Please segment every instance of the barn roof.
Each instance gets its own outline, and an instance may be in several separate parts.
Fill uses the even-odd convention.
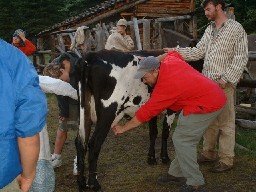
[[[72,28],[76,28],[83,25],[89,25],[98,22],[103,19],[111,16],[128,10],[128,9],[136,7],[136,9],[129,13],[126,12],[122,15],[126,15],[143,16],[153,16],[157,17],[156,12],[160,16],[177,15],[186,14],[190,13],[194,11],[194,0],[107,0],[93,7],[89,8],[77,16],[71,17],[63,21],[52,26],[51,27],[40,32],[37,36],[41,36],[55,31],[59,31]]]

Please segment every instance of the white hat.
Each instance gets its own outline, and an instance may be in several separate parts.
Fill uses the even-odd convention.
[[[125,19],[121,19],[117,22],[117,26],[120,25],[126,26],[127,28],[127,21]]]

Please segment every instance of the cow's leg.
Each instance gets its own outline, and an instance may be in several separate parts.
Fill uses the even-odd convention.
[[[168,155],[167,143],[169,136],[170,128],[167,122],[167,117],[165,117],[163,122],[162,133],[162,139],[161,148],[161,152],[160,156],[163,164],[169,164],[170,160],[169,156]]]
[[[92,121],[88,120],[83,123],[84,125],[84,127],[80,127],[75,141],[77,153],[77,165],[78,173],[77,180],[79,188],[79,192],[81,192],[87,188],[86,182],[86,178],[84,174],[85,166],[85,157],[87,152],[88,144],[88,140],[89,140],[92,123]]]
[[[161,158],[163,164],[168,164],[170,163],[170,159],[168,155],[168,147],[167,143],[169,136],[171,126],[174,120],[175,116],[174,112],[170,110],[167,110],[167,114],[166,114],[163,122],[162,137],[161,156],[160,154]]]
[[[86,177],[84,175],[84,169],[85,165],[84,158],[86,154],[87,148],[84,144],[81,138],[78,133],[75,142],[77,153],[77,168],[78,170],[77,181],[79,189],[79,192],[81,192],[86,189]]]
[[[89,163],[89,175],[88,184],[90,188],[94,191],[101,191],[101,187],[97,179],[97,163],[102,144],[105,140],[110,129],[112,123],[114,119],[116,110],[112,110],[104,109],[101,111],[103,111],[101,115],[102,118],[98,118],[97,124],[96,125],[95,130],[89,142],[89,155],[88,159]]]
[[[157,123],[157,117],[152,118],[149,122],[149,132],[150,144],[149,149],[147,162],[149,165],[153,165],[157,164],[157,163],[155,155],[155,142],[158,134]]]
[[[90,137],[91,128],[93,123],[91,117],[91,106],[90,108],[91,100],[91,95],[89,91],[84,95],[79,98],[81,99],[83,96],[85,99],[84,106],[80,105],[80,121],[78,133],[75,142],[77,153],[77,168],[78,170],[77,181],[79,188],[79,192],[81,192],[87,188],[86,179],[84,172],[85,170],[85,158],[87,151],[88,146],[88,142]],[[82,103],[82,100],[79,102]]]

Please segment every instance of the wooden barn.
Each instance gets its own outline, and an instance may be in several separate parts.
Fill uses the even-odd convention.
[[[87,31],[90,30],[90,34],[94,41],[96,41],[97,46],[91,47],[87,47],[87,50],[98,50],[103,49],[110,30],[120,18],[125,18],[128,22],[128,31],[135,43],[137,49],[158,49],[167,46],[187,46],[190,40],[197,37],[196,30],[196,23],[194,15],[195,7],[195,0],[107,0],[100,4],[90,8],[75,17],[72,17],[49,28],[44,30],[37,35],[37,45],[38,51],[34,58],[34,63],[39,66],[49,62],[44,60],[43,54],[50,54],[52,59],[62,52],[69,50],[71,44],[74,39],[76,30],[80,27],[84,27]],[[74,50],[78,53],[79,53],[79,50]]]

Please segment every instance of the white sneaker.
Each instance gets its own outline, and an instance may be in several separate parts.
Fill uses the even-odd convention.
[[[73,167],[73,175],[78,175],[77,166],[77,155],[74,160]]]
[[[55,154],[52,154],[51,157],[51,163],[54,169],[55,168],[60,167],[62,164],[62,160],[60,155],[60,157],[56,157]]]

